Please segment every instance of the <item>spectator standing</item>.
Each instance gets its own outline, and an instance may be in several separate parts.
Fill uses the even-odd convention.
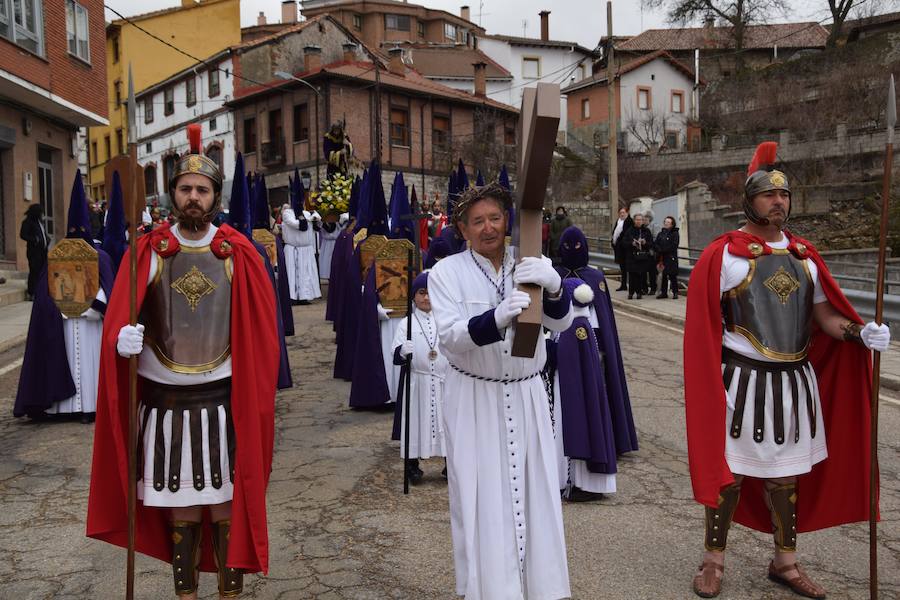
[[[627,271],[625,266],[627,250],[620,242],[623,239],[622,234],[633,226],[633,221],[626,207],[621,207],[618,212],[618,219],[613,229],[611,236],[611,244],[613,249],[615,262],[619,265],[621,276],[620,286],[615,291],[623,291],[627,290]]]
[[[675,226],[675,220],[671,215],[664,218],[663,227],[657,236],[654,244],[654,248],[658,255],[657,267],[661,274],[661,278],[658,299],[664,299],[668,297],[668,287],[670,284],[674,300],[678,298],[678,284],[677,280],[678,270],[678,259],[677,254],[680,243],[679,228]]]
[[[20,230],[20,238],[26,242],[26,252],[29,268],[27,282],[26,299],[33,301],[37,279],[46,267],[49,239],[43,221],[43,207],[39,204],[32,204],[27,208]]]
[[[633,216],[634,226],[622,234],[624,246],[627,250],[626,261],[626,269],[628,273],[628,298],[632,300],[635,295],[640,300],[646,291],[646,271],[653,265],[651,250],[653,243],[652,235],[644,222],[644,217],[641,213]]]

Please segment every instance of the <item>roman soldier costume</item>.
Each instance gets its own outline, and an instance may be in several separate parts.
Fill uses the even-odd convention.
[[[760,531],[772,532],[777,551],[794,552],[797,533],[868,519],[869,405],[872,371],[866,346],[831,337],[813,324],[813,304],[826,301],[856,328],[862,321],[834,281],[818,252],[810,243],[784,230],[782,242],[769,242],[740,230],[724,234],[707,247],[692,273],[684,339],[685,396],[690,469],[695,499],[706,506],[706,551],[724,552],[731,519]],[[790,191],[786,174],[773,168],[776,145],[768,142],[757,149],[745,185],[744,211],[749,222],[767,227],[770,221],[753,208],[752,197],[770,190]],[[719,594],[714,572],[705,562],[693,585],[697,594],[708,598]],[[795,578],[794,591],[810,597],[824,597],[823,592],[804,586]],[[770,566],[769,577],[777,581],[781,575]]]
[[[190,132],[191,152],[180,159],[168,185],[172,193],[181,175],[200,174],[211,180],[216,200],[199,222],[192,221],[175,202],[176,226],[164,225],[137,240],[139,324],[145,328],[143,346],[138,359],[138,438],[137,483],[127,480],[128,360],[117,353],[117,340],[127,323],[129,272],[119,272],[108,311],[101,360],[101,383],[88,514],[87,535],[123,546],[127,543],[127,485],[137,485],[136,550],[172,563],[176,594],[196,592],[199,570],[219,571],[219,594],[228,597],[241,593],[243,572],[267,571],[268,559],[265,506],[265,492],[272,461],[274,399],[279,358],[274,292],[261,255],[245,236],[227,224],[217,228],[209,224],[220,210],[222,177],[216,164],[199,153],[199,128]],[[220,505],[232,501],[231,518],[212,523],[171,520],[167,508]],[[180,234],[181,229],[201,226],[209,229],[201,240],[190,240]]]

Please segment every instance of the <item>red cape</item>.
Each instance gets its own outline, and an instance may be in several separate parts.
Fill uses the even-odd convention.
[[[231,325],[232,379],[232,413],[237,441],[236,448],[232,520],[227,566],[253,572],[268,570],[268,547],[265,493],[271,469],[274,432],[274,400],[279,361],[274,291],[261,256],[245,236],[228,225],[221,225],[210,244],[218,258],[233,257]],[[116,349],[118,332],[129,321],[129,269],[119,270],[105,318],[101,355],[100,378],[86,535],[123,547],[127,546],[127,504],[128,360],[119,356]],[[168,509],[145,507],[138,499],[136,518],[136,550],[171,563],[171,546]],[[173,255],[179,248],[178,242],[167,225],[137,239],[138,307],[146,295],[152,247],[161,256]],[[211,541],[211,530],[206,522],[203,536],[201,570],[215,571]],[[122,263],[127,265],[130,256],[126,253]]]
[[[798,478],[797,531],[810,531],[869,519],[869,503],[871,364],[870,352],[861,345],[832,338],[815,326],[808,356],[818,379],[829,457]],[[726,245],[731,254],[752,259],[748,244],[757,243],[769,254],[771,250],[763,240],[740,231],[733,231],[716,239],[704,250],[690,277],[684,338],[684,373],[687,432],[690,471],[695,500],[707,506],[716,507],[720,489],[735,481],[724,457],[726,438],[726,405],[720,358],[722,349],[723,323],[721,309],[720,280],[723,252]],[[804,240],[785,231],[790,241],[789,249],[795,256],[812,260],[818,268],[818,279],[831,305],[848,319],[858,323],[863,322],[841,291],[815,248]],[[735,521],[764,532],[772,532],[770,512],[764,503],[762,480],[745,477]]]

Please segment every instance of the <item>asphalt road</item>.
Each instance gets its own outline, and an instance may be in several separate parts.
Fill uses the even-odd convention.
[[[323,322],[324,303],[294,308],[300,338],[288,339],[296,387],[278,395],[276,457],[268,496],[271,567],[268,577],[247,576],[244,597],[262,599],[451,599],[454,587],[447,496],[439,460],[423,463],[427,479],[408,496],[402,496],[402,474],[397,447],[389,441],[391,413],[354,412],[345,407],[350,385],[330,378],[333,352],[331,326]],[[685,449],[681,369],[681,336],[678,327],[621,314],[618,319],[641,450],[620,461],[619,492],[597,504],[564,504],[570,570],[574,599],[693,599],[689,584],[702,550],[702,510],[691,500]],[[3,370],[21,354],[21,348],[0,357],[0,599],[107,599],[123,597],[125,551],[84,537],[93,427],[75,422],[34,424],[10,416],[19,369]],[[865,523],[804,535],[799,536],[800,561],[829,591],[829,599],[868,598],[868,535]],[[884,403],[881,411],[882,523],[880,527],[881,599],[900,599],[900,437],[900,403]],[[765,571],[771,549],[771,538],[736,526],[731,535],[723,599],[784,599],[796,597],[766,581]],[[168,565],[140,556],[137,562],[137,598],[172,598]],[[202,598],[216,598],[214,576],[202,576]]]

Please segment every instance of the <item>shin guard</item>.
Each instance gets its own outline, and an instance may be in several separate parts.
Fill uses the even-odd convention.
[[[774,531],[774,543],[779,552],[796,552],[796,504],[797,498],[796,483],[789,483],[780,485],[771,486],[767,485],[766,492],[768,496]]]
[[[740,495],[740,483],[734,483],[721,490],[718,500],[718,507],[714,509],[706,507],[705,512],[705,546],[707,551],[718,552],[725,551],[728,533]]]
[[[175,520],[172,524],[172,539],[173,545],[172,562],[175,590],[176,595],[185,595],[194,593],[197,589],[199,576],[200,546],[202,531],[200,522],[182,521]]]
[[[238,569],[226,567],[230,532],[230,519],[213,523],[213,545],[218,571],[218,585],[220,595],[227,598],[235,597],[241,594],[243,587],[243,573]]]

